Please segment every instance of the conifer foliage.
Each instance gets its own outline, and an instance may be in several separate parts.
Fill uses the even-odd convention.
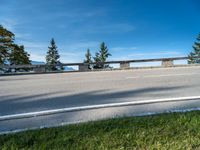
[[[88,63],[89,65],[88,64],[88,69],[92,69],[92,65],[90,63],[94,62],[92,60],[92,56],[90,50],[91,49],[87,49],[87,51],[85,55],[85,58],[84,63]]]
[[[0,64],[4,64],[17,65],[22,65],[31,64],[29,57],[30,56],[25,50],[23,45],[20,46],[14,43],[15,36],[14,33],[13,33],[5,28],[1,25],[0,26]]]
[[[10,63],[10,65],[18,65],[31,64],[30,59],[29,61],[29,57],[30,55],[24,50],[24,46],[23,45],[19,46],[15,44],[13,44],[12,47],[13,47],[11,51],[9,59]]]
[[[95,57],[93,57],[95,64],[93,67],[95,68],[93,69],[99,69],[103,68],[103,66],[101,62],[100,54],[101,53],[97,52],[95,53]]]
[[[96,64],[94,67],[95,68],[105,68],[109,66],[104,64],[109,56],[111,56],[111,55],[108,51],[108,49],[105,43],[103,41],[100,46],[100,51],[95,54],[94,61]]]
[[[108,49],[104,42],[102,42],[100,46],[100,59],[102,63],[106,62],[107,58],[112,55],[108,52]]]
[[[14,41],[14,37],[15,35],[10,31],[9,31],[1,25],[0,26],[0,64],[4,64],[7,59],[9,58],[9,54],[12,48],[13,48],[12,45]]]
[[[51,71],[55,71],[59,69],[55,66],[60,64],[59,58],[60,58],[59,52],[58,54],[58,51],[54,38],[52,38],[50,43],[50,47],[49,45],[46,57],[46,64],[49,65],[48,70]]]
[[[87,49],[87,51],[85,55],[85,58],[84,63],[92,63],[92,56],[90,50],[91,49]]]
[[[188,57],[189,57],[188,63],[191,64],[199,64],[200,62],[200,33],[197,38],[197,41],[194,43],[193,48],[193,52],[190,53]]]

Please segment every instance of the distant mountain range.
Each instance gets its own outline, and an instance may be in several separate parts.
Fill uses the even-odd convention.
[[[46,62],[38,61],[31,61],[31,64],[34,65],[44,65],[45,63]],[[67,66],[63,67],[66,68],[63,70],[68,71],[74,71],[75,69],[71,67],[65,67]]]

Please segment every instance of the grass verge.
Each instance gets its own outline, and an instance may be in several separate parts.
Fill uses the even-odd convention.
[[[93,122],[85,123],[74,125],[69,125],[62,127],[52,128],[37,130],[29,131],[13,134],[0,136],[0,149],[69,149],[88,149],[110,149],[177,149],[200,149],[200,111],[193,111],[193,112],[165,114],[149,116],[139,117],[133,117],[113,119],[102,121]]]

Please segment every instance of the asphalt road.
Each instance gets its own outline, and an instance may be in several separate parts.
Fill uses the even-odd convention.
[[[99,104],[103,104],[124,102],[145,100],[152,99],[171,98],[193,96],[200,96],[200,67],[183,67],[178,68],[146,69],[136,70],[117,71],[97,72],[68,73],[58,74],[23,75],[17,76],[8,76],[0,77],[0,116],[5,115],[29,112],[53,109],[71,107],[94,105]]]
[[[162,68],[152,69],[146,69],[130,70],[116,71],[94,72],[89,72],[53,74],[28,75],[12,76],[4,76],[0,77],[0,116],[48,110],[53,109],[67,108],[93,105],[126,102],[167,98],[174,98],[196,96],[200,96],[200,66],[193,67]],[[200,101],[192,101],[188,102],[179,102],[136,106],[100,109],[63,114],[59,114],[43,117],[24,119],[20,120],[27,122],[22,125],[19,120],[0,122],[0,131],[5,131],[26,128],[33,128],[43,126],[44,121],[48,124],[53,126],[62,123],[85,121],[98,119],[102,119],[108,117],[125,115],[150,113],[181,109],[196,109],[200,108]],[[50,120],[47,118],[52,117]]]

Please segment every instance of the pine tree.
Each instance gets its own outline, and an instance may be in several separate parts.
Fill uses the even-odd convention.
[[[4,64],[7,59],[8,61],[9,54],[12,49],[12,45],[14,41],[15,35],[10,31],[9,31],[1,25],[0,26],[0,64]]]
[[[24,50],[24,46],[23,45],[19,46],[15,44],[12,45],[13,49],[12,48],[11,52],[9,56],[10,65],[24,65],[31,64],[31,62],[29,58],[31,56]]]
[[[50,46],[47,48],[49,49],[46,56],[46,64],[49,65],[50,65],[48,69],[51,71],[56,71],[57,69],[55,65],[59,64],[60,62],[59,60],[60,56],[58,52],[57,47],[53,38],[52,39],[50,43]]]
[[[107,58],[112,55],[108,52],[108,49],[104,42],[102,42],[100,46],[100,58],[102,63],[106,62]]]
[[[90,52],[90,49],[87,49],[87,53],[86,51],[84,63],[92,63],[92,56]]]
[[[188,57],[189,57],[188,63],[191,64],[197,64],[198,63],[199,65],[200,61],[200,33],[197,38],[197,41],[194,43],[193,48],[193,52],[190,53]]]
[[[12,47],[13,47],[10,54],[9,55],[9,59],[10,65],[30,65],[31,63],[30,58],[29,60],[30,55],[24,50],[24,46],[23,45],[19,46],[17,44],[13,44]],[[19,70],[23,70],[27,71],[30,69],[25,68],[23,69],[15,69],[15,71]]]
[[[100,55],[97,51],[95,54],[95,57],[93,57],[95,63],[94,68],[97,69],[103,68],[101,61]]]
[[[98,54],[97,52],[94,58],[94,60],[96,64],[94,68],[103,68],[108,67],[108,65],[104,65],[104,64],[109,56],[111,56],[111,55],[108,51],[108,49],[104,42],[102,42],[100,46],[100,50]]]
[[[85,55],[85,58],[84,63],[92,63],[92,56],[90,52],[90,49],[87,49],[87,51]],[[88,69],[91,69],[92,68],[90,64],[88,65]]]

